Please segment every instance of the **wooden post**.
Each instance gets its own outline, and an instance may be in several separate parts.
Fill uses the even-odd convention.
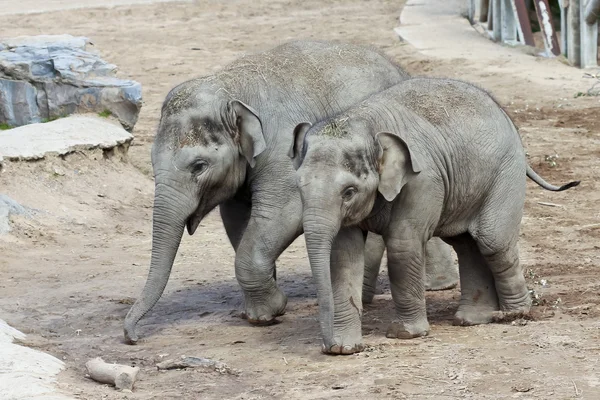
[[[501,6],[502,0],[492,0],[493,4],[493,41],[503,41],[502,34],[502,8]]]
[[[513,43],[517,41],[517,26],[516,21],[515,14],[512,7],[512,0],[502,0],[501,5],[502,32],[501,34],[503,42],[509,43]]]
[[[488,18],[489,6],[489,0],[478,0],[480,1],[479,12],[479,22],[484,23],[482,22],[487,22]]]
[[[518,22],[520,40],[529,46],[535,46],[533,35],[525,0],[512,0],[512,4],[515,10],[515,14],[517,18]]]
[[[548,0],[536,0],[534,1],[537,16],[543,36],[545,46],[549,57],[551,53],[557,57],[560,53],[560,49],[555,30],[554,30],[551,12]]]
[[[559,3],[561,11],[561,41],[560,45],[561,49],[561,53],[566,57],[568,56],[568,42],[567,37],[568,27],[567,18],[568,0],[559,0]]]
[[[581,68],[597,67],[598,47],[598,21],[594,12],[594,3],[598,4],[598,10],[600,14],[600,1],[596,0],[580,0],[581,22],[580,30],[581,34]],[[590,11],[595,18],[588,18]],[[589,19],[593,21],[593,23],[588,23]]]
[[[585,20],[587,24],[592,25],[596,24],[599,19],[600,21],[600,0],[588,0],[585,9],[582,5],[582,7],[585,11]]]
[[[471,24],[474,24],[475,12],[476,14],[475,5],[475,0],[468,0],[468,19]]]
[[[568,60],[570,64],[577,67],[581,66],[580,43],[581,39],[580,28],[580,0],[569,0],[569,5],[567,11],[567,38]]]

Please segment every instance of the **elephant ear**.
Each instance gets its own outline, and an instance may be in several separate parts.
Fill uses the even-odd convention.
[[[288,156],[292,159],[295,171],[300,167],[302,160],[301,160],[304,141],[305,136],[308,131],[312,126],[312,124],[308,122],[304,122],[299,124],[294,128],[293,135],[293,140],[291,144],[290,148],[288,152]]]
[[[255,158],[266,149],[266,144],[263,133],[261,122],[256,111],[249,106],[238,100],[232,100],[227,105],[233,110],[235,117],[235,121],[239,136],[239,148],[240,154],[244,156],[252,169],[255,165]]]
[[[378,190],[384,197],[388,201],[393,201],[400,192],[403,186],[421,171],[419,161],[410,150],[405,141],[396,135],[386,132],[381,132],[376,135],[376,139],[380,146],[379,161],[379,173],[380,177]]]

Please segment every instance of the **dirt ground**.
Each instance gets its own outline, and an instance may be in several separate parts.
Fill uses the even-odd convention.
[[[0,318],[29,335],[28,344],[63,359],[68,368],[58,376],[60,389],[81,399],[417,399],[471,398],[476,399],[600,399],[600,102],[598,97],[577,97],[571,81],[554,91],[507,73],[482,73],[476,63],[458,59],[451,62],[426,60],[393,34],[402,1],[383,0],[297,1],[286,0],[213,2],[204,0],[191,3],[166,3],[2,17],[0,36],[66,33],[89,36],[105,59],[118,65],[122,75],[143,83],[144,104],[127,161],[92,151],[34,163],[8,163],[0,178],[0,191],[39,211],[31,218],[13,217],[13,234],[0,237]],[[386,340],[385,329],[393,314],[385,268],[380,277],[384,290],[365,311],[363,330],[368,350],[355,356],[335,357],[320,355],[316,300],[302,237],[279,258],[278,278],[289,297],[287,312],[276,326],[250,327],[240,316],[242,296],[234,276],[234,255],[216,211],[207,217],[194,237],[184,236],[167,289],[159,303],[138,327],[143,341],[135,347],[123,344],[122,322],[145,281],[150,258],[153,185],[149,155],[162,100],[172,86],[193,77],[210,73],[245,52],[259,51],[293,38],[322,38],[377,44],[413,74],[454,77],[476,82],[494,93],[518,123],[532,166],[553,184],[581,178],[581,186],[563,193],[548,193],[530,182],[520,241],[522,262],[529,284],[539,298],[531,320],[474,327],[455,327],[450,324],[460,295],[458,290],[427,294],[431,334],[419,340]],[[142,370],[134,393],[122,393],[85,378],[85,361],[96,356],[115,362],[139,366]],[[223,361],[241,373],[234,375],[192,370],[156,371],[155,362],[184,355],[206,357]],[[540,70],[559,61],[539,60]]]

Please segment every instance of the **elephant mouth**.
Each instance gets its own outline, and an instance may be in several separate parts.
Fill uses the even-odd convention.
[[[197,214],[193,214],[187,219],[186,224],[187,231],[190,236],[194,234],[198,227],[202,219],[202,217]]]

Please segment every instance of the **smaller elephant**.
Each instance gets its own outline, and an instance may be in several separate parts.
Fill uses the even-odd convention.
[[[547,190],[560,191],[580,184],[575,181],[560,187],[548,184],[529,167],[517,129],[507,114],[488,93],[468,83],[448,79],[412,78],[374,95],[334,118],[315,124],[303,123],[296,126],[290,152],[296,172],[303,206],[303,225],[309,260],[317,288],[324,352],[331,354],[351,354],[362,350],[360,318],[363,274],[365,231],[382,235],[387,253],[391,290],[397,316],[386,332],[388,337],[406,339],[429,334],[425,300],[426,243],[433,237],[440,237],[457,252],[460,276],[461,298],[454,322],[458,325],[490,323],[498,313],[528,313],[531,301],[519,262],[517,244],[526,191],[526,176]],[[330,266],[330,258],[345,258],[342,271]]]
[[[458,266],[455,262],[450,246],[445,243],[440,239],[434,237],[427,242],[427,246],[425,289],[429,291],[435,291],[452,289],[458,285],[459,277]],[[370,304],[376,292],[377,279],[385,249],[385,244],[381,236],[371,232],[368,234],[365,246],[365,265],[362,300],[363,304]]]

